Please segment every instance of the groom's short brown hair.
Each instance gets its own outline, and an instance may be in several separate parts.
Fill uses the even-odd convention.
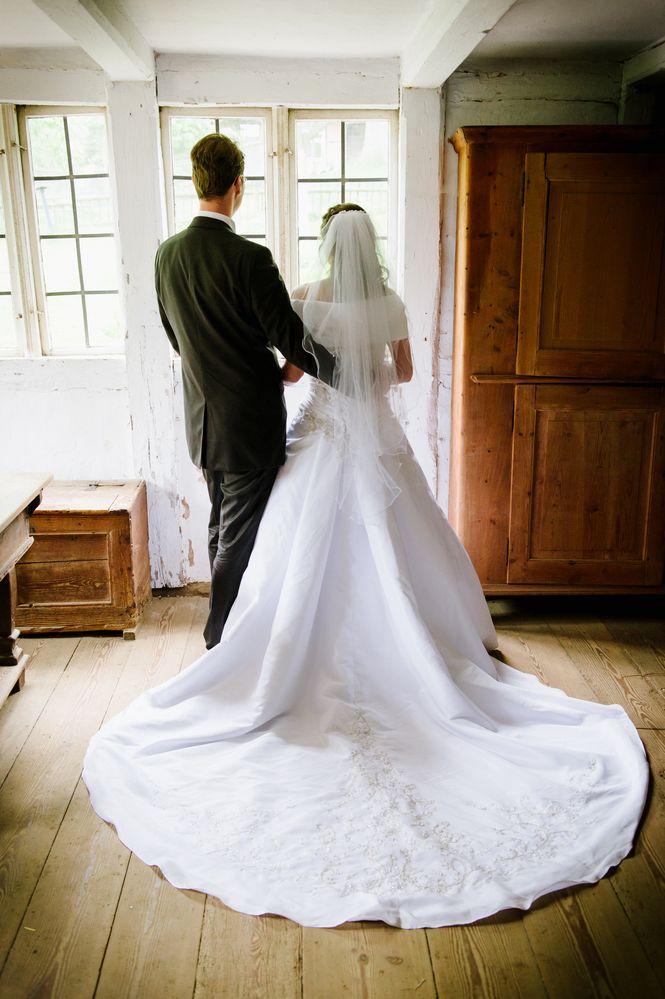
[[[208,199],[224,195],[238,177],[242,175],[244,170],[244,155],[238,146],[229,138],[223,134],[211,133],[200,139],[193,147],[190,154],[192,165],[192,178],[199,199]]]

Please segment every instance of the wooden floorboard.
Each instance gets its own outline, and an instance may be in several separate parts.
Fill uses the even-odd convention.
[[[45,707],[61,675],[69,663],[79,642],[79,637],[55,637],[51,639],[28,640],[22,639],[21,645],[31,656],[26,673],[26,682],[19,696],[11,696],[3,707],[0,716],[0,785],[3,783],[16,758]]]
[[[575,697],[622,705],[638,727],[648,753],[653,782],[645,815],[632,854],[596,885],[574,887],[539,898],[528,912],[505,911],[473,925],[407,931],[375,922],[349,923],[333,928],[305,928],[276,915],[247,916],[208,895],[174,889],[157,870],[142,864],[93,811],[79,771],[88,740],[97,728],[150,686],[163,682],[202,655],[207,600],[201,597],[166,597],[152,600],[133,644],[108,636],[43,637],[22,642],[33,655],[24,688],[0,710],[0,997],[10,999],[37,997],[136,999],[311,999],[416,997],[420,999],[564,999],[663,996],[665,987],[665,623],[649,601],[490,599],[504,661]]]

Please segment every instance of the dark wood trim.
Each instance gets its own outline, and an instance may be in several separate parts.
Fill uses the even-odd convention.
[[[644,388],[657,388],[665,386],[665,379],[641,379],[637,378],[629,379],[594,378],[570,376],[513,374],[507,373],[490,373],[474,372],[469,374],[469,379],[476,384],[549,384],[593,385],[624,386],[636,386]]]

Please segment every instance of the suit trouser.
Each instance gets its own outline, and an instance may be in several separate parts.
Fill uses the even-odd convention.
[[[224,625],[236,596],[253,548],[260,521],[278,471],[277,467],[238,473],[202,469],[207,484],[211,502],[211,511],[208,534],[208,546],[211,571],[211,584],[208,619],[203,633],[208,650],[219,643]]]

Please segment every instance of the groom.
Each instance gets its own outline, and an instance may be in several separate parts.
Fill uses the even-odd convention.
[[[323,348],[315,345],[316,356],[303,347],[304,326],[291,306],[289,296],[269,250],[236,234],[233,218],[244,197],[244,155],[235,143],[222,134],[208,134],[191,149],[192,177],[201,207],[188,227],[162,242],[155,258],[155,283],[161,319],[173,349],[181,356],[187,443],[192,460],[203,472],[210,496],[209,553],[212,575],[208,619],[203,633],[208,650],[218,643],[253,547],[258,527],[279,467],[285,462],[286,420],[282,373],[274,348],[278,348],[287,361],[331,384],[335,359]]]

